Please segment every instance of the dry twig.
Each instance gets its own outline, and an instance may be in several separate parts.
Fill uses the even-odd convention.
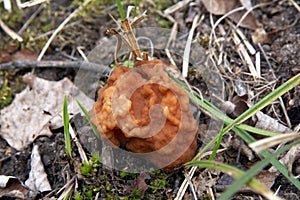
[[[59,26],[54,32],[49,39],[43,48],[37,59],[37,61],[41,61],[41,60],[51,43],[56,36],[70,20],[80,11],[88,4],[89,4],[91,0],[86,0],[82,5],[71,13]]]
[[[16,39],[20,42],[24,41],[22,40],[24,39],[11,29],[0,19],[0,26],[3,30],[5,32],[13,39],[15,40]]]

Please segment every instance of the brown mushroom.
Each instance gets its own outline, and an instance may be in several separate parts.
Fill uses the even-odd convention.
[[[158,167],[167,171],[171,171],[191,160],[194,156],[196,150],[197,128],[195,121],[189,108],[189,98],[185,91],[176,84],[166,73],[165,69],[170,66],[159,60],[153,60],[151,61],[137,61],[134,68],[130,69],[126,67],[117,67],[112,73],[105,86],[98,91],[98,98],[91,112],[91,120],[96,126],[102,138],[106,138],[119,148],[124,143],[126,149],[131,152],[144,154],[145,158]]]

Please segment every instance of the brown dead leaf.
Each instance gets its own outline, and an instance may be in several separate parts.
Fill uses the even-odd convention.
[[[255,119],[255,127],[261,129],[275,132],[280,133],[291,133],[292,131],[291,129],[284,125],[280,123],[275,119],[271,117],[270,116],[263,113],[263,112],[260,111],[256,113],[255,116],[254,121]]]
[[[134,185],[131,185],[128,189],[132,191],[133,190],[137,189],[142,191],[141,198],[143,198],[143,192],[147,190],[149,187],[149,185],[144,181],[147,179],[151,179],[151,178],[148,174],[142,173],[136,178],[136,179],[133,184]]]
[[[293,164],[295,161],[295,160],[299,159],[300,155],[300,145],[295,145],[297,146],[293,146],[287,153],[286,151],[285,155],[279,160],[285,167],[286,165],[290,174],[292,173]],[[273,166],[268,170],[271,172],[276,172],[279,170]]]
[[[223,15],[228,12],[232,10],[238,6],[239,4],[239,0],[230,0],[226,1],[222,0],[202,0],[202,2],[207,10],[213,14],[216,15]]]
[[[223,15],[233,10],[242,6],[245,8],[244,10],[235,12],[229,15],[228,17],[237,23],[240,23],[240,26],[246,28],[253,30],[257,30],[256,29],[261,27],[262,26],[256,19],[252,12],[249,12],[242,22],[240,22],[241,19],[247,11],[248,10],[252,8],[251,1],[249,0],[226,0],[228,1],[220,0],[202,0],[202,2],[206,8],[209,12],[215,15]]]
[[[78,98],[80,102],[82,98],[88,99],[90,98],[86,96],[77,88],[76,88],[70,80],[66,78],[57,82],[45,80],[37,77],[31,74],[24,75],[24,81],[30,85],[30,87],[28,87],[16,96],[12,104],[0,111],[1,116],[0,121],[1,126],[0,133],[1,137],[7,141],[9,145],[18,150],[20,150],[35,140],[39,136],[44,135],[48,136],[53,135],[49,127],[51,124],[50,120],[57,116],[59,116],[62,111],[62,107],[64,95],[67,95],[69,103],[73,105],[71,101],[74,98]],[[89,110],[94,102],[90,99],[90,106],[85,105]],[[75,104],[72,112],[76,113]],[[77,105],[77,112],[79,109]]]
[[[277,173],[274,173],[264,170],[260,171],[255,177],[257,179],[262,183],[266,184],[264,185],[267,186],[269,188],[271,188],[274,183]]]
[[[280,133],[287,133],[292,132],[292,130],[284,125],[280,123],[275,119],[267,115],[260,111],[257,112],[257,113],[247,120],[246,119],[245,123],[256,127],[256,128],[275,132]],[[249,102],[248,95],[245,95],[241,96],[234,96],[232,100],[233,101],[227,101],[222,104],[222,106],[225,111],[230,117],[235,118],[236,118],[250,108],[251,104],[251,102]]]
[[[14,45],[12,45],[1,51],[0,52],[0,63],[3,63],[17,61],[34,61],[37,59],[38,55],[37,53],[31,50],[24,48],[20,50],[18,50],[18,46]]]
[[[1,199],[7,197],[23,199],[28,199],[29,197],[29,188],[26,187],[18,178],[11,176],[0,175],[0,197]]]

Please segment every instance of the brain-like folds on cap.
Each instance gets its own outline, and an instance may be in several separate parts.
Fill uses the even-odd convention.
[[[91,121],[96,125],[101,137],[107,139],[117,147],[123,146],[129,151],[142,155],[148,160],[158,167],[167,171],[171,171],[192,159],[196,151],[197,129],[195,121],[189,108],[189,98],[185,91],[176,84],[166,73],[165,68],[170,66],[158,60],[136,62],[134,68],[130,69],[126,67],[118,67],[114,69],[105,86],[98,91],[98,98],[91,112]]]

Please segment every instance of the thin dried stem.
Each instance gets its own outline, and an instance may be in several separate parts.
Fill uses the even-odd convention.
[[[128,20],[129,19],[126,19],[122,21],[121,25],[124,30],[124,32],[126,35],[128,39],[131,46],[131,49],[134,54],[139,58],[142,58],[142,55],[140,51],[139,46],[137,42],[134,34],[133,33],[131,25]]]
[[[56,36],[70,20],[74,17],[75,17],[78,12],[83,9],[86,5],[90,3],[91,0],[87,0],[82,4],[83,5],[79,7],[70,14],[58,27],[51,36],[43,48],[37,59],[37,61],[41,61],[44,55],[51,43],[54,39]]]

